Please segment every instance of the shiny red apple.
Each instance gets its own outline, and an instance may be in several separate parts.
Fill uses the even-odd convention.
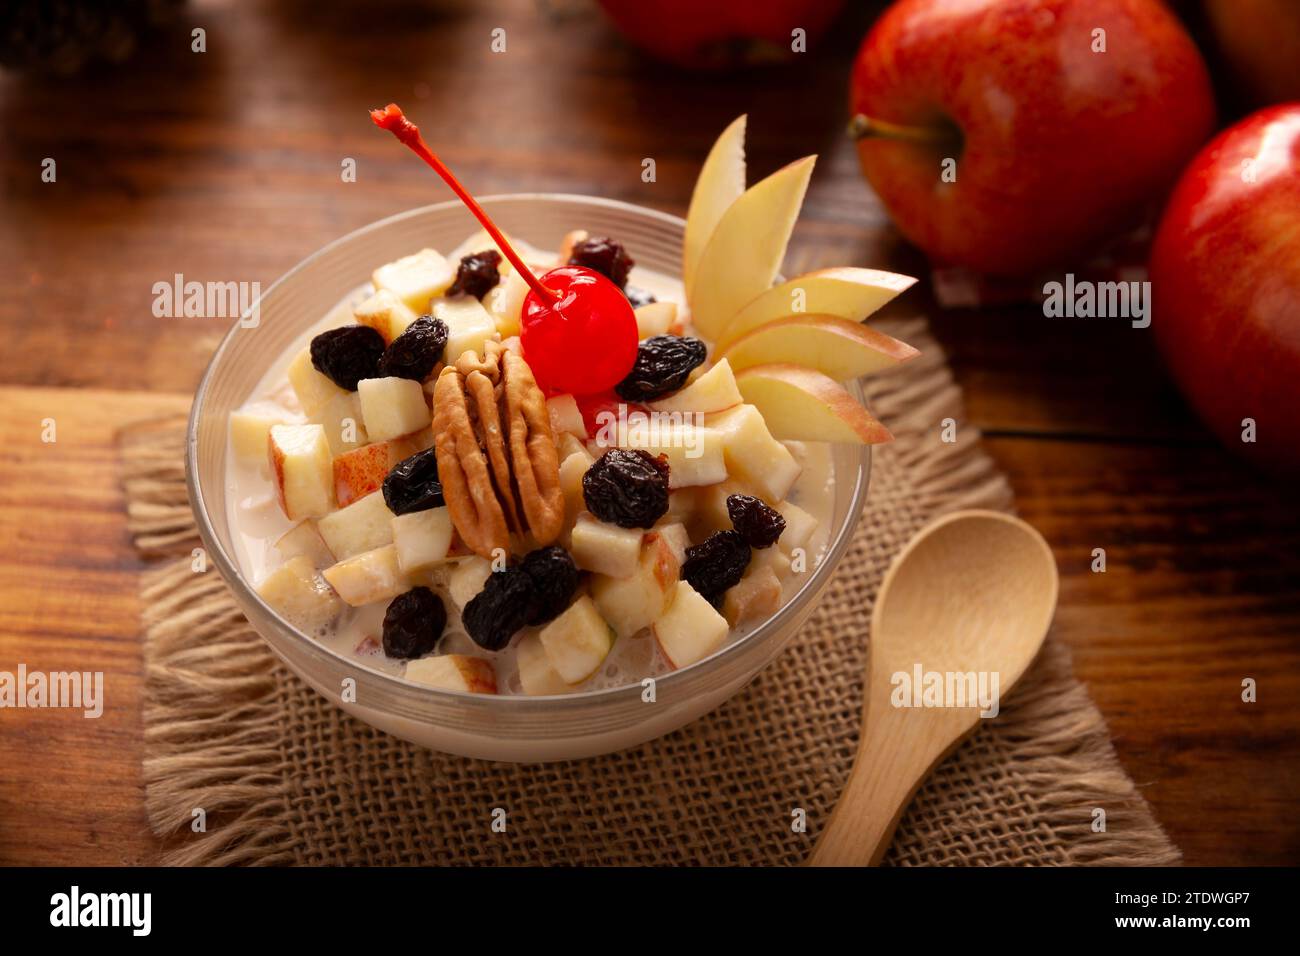
[[[864,41],[852,70],[851,101],[862,169],[902,233],[938,262],[967,266],[990,274],[1021,274],[1076,260],[1140,216],[1146,203],[1159,200],[1213,129],[1215,104],[1203,58],[1176,18],[1159,0],[899,0],[882,15]]]
[[[1157,233],[1150,264],[1154,332],[1171,372],[1192,405],[1225,445],[1272,470],[1300,474],[1300,102],[1263,109],[1220,134],[1191,163],[1171,196]],[[1249,430],[1246,419],[1254,420],[1254,443],[1242,441]]]
[[[658,58],[687,68],[717,69],[730,66],[795,58],[793,30],[802,29],[805,43],[822,33],[843,6],[842,0],[670,0],[598,0],[623,36]]]

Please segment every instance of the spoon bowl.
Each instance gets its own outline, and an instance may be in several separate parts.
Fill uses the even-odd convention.
[[[882,582],[872,616],[863,723],[855,764],[840,799],[808,862],[822,867],[878,864],[909,801],[933,768],[985,719],[997,716],[1001,699],[1028,669],[1045,639],[1057,602],[1059,582],[1054,556],[1041,534],[1020,519],[1000,512],[970,510],[951,513],[924,527],[897,556]]]

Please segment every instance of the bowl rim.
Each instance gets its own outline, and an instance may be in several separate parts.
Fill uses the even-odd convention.
[[[412,695],[478,709],[514,708],[544,706],[547,710],[580,708],[597,703],[640,697],[643,691],[642,681],[567,694],[547,695],[503,694],[488,695],[437,688],[371,668],[365,662],[326,646],[287,621],[246,581],[235,557],[227,552],[214,528],[203,492],[198,459],[198,430],[205,399],[225,352],[240,329],[240,319],[234,321],[211,356],[196,389],[187,422],[185,464],[188,497],[203,544],[226,583],[237,594],[237,603],[248,600],[258,605],[304,652],[356,672],[357,683],[373,681],[399,696]],[[697,675],[724,666],[725,661],[769,636],[818,594],[830,579],[853,539],[865,504],[872,465],[872,447],[864,444],[843,523],[828,542],[822,561],[777,612],[747,633],[697,662],[654,677],[656,691],[673,687]],[[341,244],[353,242],[400,221],[463,206],[455,199],[409,209],[374,221],[342,235],[315,250],[276,279],[248,308],[251,312],[283,285]],[[654,220],[684,233],[686,222],[681,217],[633,203],[582,194],[529,192],[489,194],[478,198],[483,207],[521,202],[566,202],[602,206]],[[282,658],[284,654],[250,621],[254,631]],[[863,398],[860,382],[845,383],[859,401]]]

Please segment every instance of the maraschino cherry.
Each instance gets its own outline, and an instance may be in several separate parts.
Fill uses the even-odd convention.
[[[631,371],[637,354],[638,338],[636,320],[626,296],[606,277],[580,266],[563,266],[546,272],[540,279],[532,273],[490,218],[424,141],[416,127],[395,103],[370,112],[373,123],[389,131],[433,168],[477,219],[531,288],[523,304],[521,331],[522,350],[539,385],[548,393],[596,394],[612,388]]]

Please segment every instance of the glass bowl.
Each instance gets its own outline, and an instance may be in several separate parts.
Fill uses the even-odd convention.
[[[284,621],[257,594],[237,563],[228,519],[226,469],[228,414],[249,399],[262,376],[325,314],[366,281],[376,266],[428,246],[447,252],[478,228],[458,201],[412,210],[361,228],[322,248],[279,279],[261,298],[259,323],[247,329],[236,323],[216,351],[197,390],[189,421],[186,464],[189,496],[207,552],[253,627],[292,671],[348,713],[384,731],[429,748],[477,758],[522,762],[577,758],[622,750],[671,732],[720,705],[753,678],[791,640],[808,617],[850,543],[866,497],[870,466],[869,447],[834,446],[835,489],[827,553],[786,605],[769,620],[701,662],[657,678],[653,702],[644,700],[641,683],[566,696],[539,697],[475,695],[433,688],[365,668],[360,661],[332,651]],[[679,277],[684,221],[677,217],[620,202],[574,195],[517,194],[486,197],[481,203],[506,232],[543,249],[556,249],[564,233],[579,228],[620,238],[642,267]],[[355,680],[355,699],[344,699],[345,679]]]

